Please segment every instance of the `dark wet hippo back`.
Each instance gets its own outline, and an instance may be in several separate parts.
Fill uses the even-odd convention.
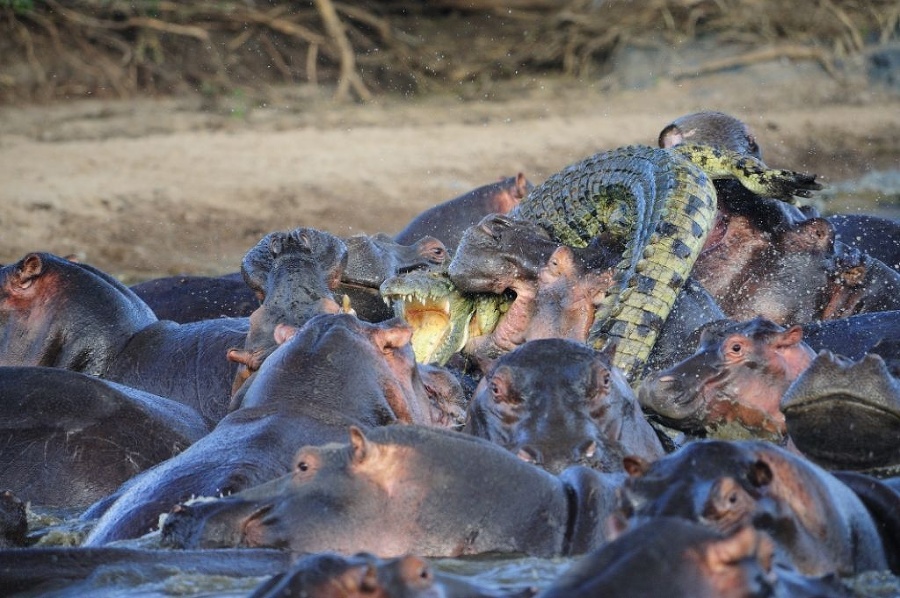
[[[836,581],[831,593],[784,593],[783,568],[777,575],[772,566],[773,543],[765,534],[748,525],[732,533],[723,534],[696,523],[671,517],[660,517],[628,531],[608,544],[580,559],[538,596],[542,598],[578,598],[658,596],[709,598],[786,595],[797,596],[843,596],[836,591],[839,585]],[[821,584],[816,588],[820,590],[828,586]]]
[[[245,283],[240,273],[233,273],[217,277],[207,276],[173,276],[148,280],[131,286],[131,290],[149,306],[160,320],[167,320],[183,323],[223,317],[247,317],[258,307],[259,301],[255,294]]]
[[[11,488],[23,499],[35,505],[62,507],[85,507],[113,492],[123,483],[138,473],[179,453],[206,434],[208,429],[199,414],[179,403],[90,376],[62,369],[35,367],[0,367],[0,430],[3,438],[0,453],[0,488]]]

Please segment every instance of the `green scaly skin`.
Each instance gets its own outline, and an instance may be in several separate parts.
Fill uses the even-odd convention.
[[[511,217],[529,220],[545,228],[556,241],[581,248],[603,233],[627,247],[617,267],[613,284],[597,311],[588,341],[598,350],[615,346],[613,363],[633,382],[639,377],[660,330],[711,229],[716,211],[716,194],[711,180],[719,178],[735,178],[755,194],[793,202],[793,196],[809,197],[812,190],[821,188],[814,180],[815,176],[768,168],[756,158],[709,146],[683,145],[665,149],[634,145],[594,155],[553,175],[536,188],[510,213]],[[461,327],[455,322],[453,331],[443,344],[444,350],[465,345]],[[451,301],[454,318],[469,325],[471,307]],[[451,354],[434,353],[433,360],[444,364]]]
[[[417,326],[412,339],[413,349],[418,362],[445,365],[452,355],[463,350],[470,337],[493,331],[510,302],[505,296],[486,293],[482,294],[465,294],[458,291],[450,280],[446,270],[438,271],[415,270],[388,279],[380,286],[380,292],[386,303],[393,305],[396,315],[408,321],[416,321],[422,319],[412,313],[431,313],[438,320],[443,313],[443,325],[435,332],[423,326]]]

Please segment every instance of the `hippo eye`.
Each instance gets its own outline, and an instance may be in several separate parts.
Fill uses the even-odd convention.
[[[297,464],[297,469],[302,472],[307,472],[310,468],[310,467],[308,463],[304,461],[302,461]]]

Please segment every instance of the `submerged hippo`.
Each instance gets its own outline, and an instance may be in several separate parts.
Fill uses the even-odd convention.
[[[705,327],[694,355],[667,369],[656,372],[644,379],[638,391],[638,399],[643,408],[661,418],[663,422],[678,429],[728,438],[755,437],[782,439],[786,432],[780,401],[785,390],[808,366],[815,354],[803,341],[803,330],[799,325],[787,329],[761,317],[745,322],[723,320]]]
[[[829,574],[848,575],[887,568],[885,549],[875,521],[857,495],[832,475],[802,457],[768,442],[707,440],[690,443],[674,453],[648,465],[636,459],[626,459],[626,469],[631,475],[622,488],[622,510],[635,524],[663,516],[673,516],[701,522],[727,535],[749,523],[766,533],[776,542],[776,556],[806,575],[817,576]]]
[[[440,417],[439,408],[430,402],[430,392],[451,382],[451,378],[423,377],[415,362],[409,345],[410,329],[397,320],[372,325],[347,314],[315,316],[266,359],[238,409],[227,415],[211,433],[180,454],[129,480],[111,498],[98,502],[84,514],[86,519],[102,516],[84,544],[99,545],[118,539],[140,536],[156,526],[159,515],[190,496],[214,496],[237,492],[291,472],[294,453],[299,446],[344,440],[349,424],[369,428],[396,422],[431,423]]]
[[[799,575],[795,570],[773,565],[774,542],[764,533],[746,524],[727,535],[695,522],[672,517],[657,517],[627,532],[606,545],[581,558],[548,588],[539,594],[539,598],[633,598],[643,596],[666,596],[672,598],[764,598],[774,596],[797,598],[844,598],[846,594],[838,580],[809,578]]]
[[[201,416],[185,405],[78,372],[48,367],[0,367],[0,488],[11,488],[21,499],[37,505],[60,507],[85,507],[115,491],[120,485],[138,473],[179,453],[209,432]]]
[[[871,352],[855,362],[823,350],[784,393],[780,407],[785,416],[788,432],[795,446],[813,461],[829,469],[874,470],[895,470],[900,467],[900,381],[891,374],[882,358]]]
[[[622,457],[636,454],[651,461],[662,456],[664,451],[656,434],[644,418],[633,392],[619,370],[613,367],[606,356],[582,343],[561,339],[532,340],[498,359],[481,381],[468,407],[464,431],[499,444],[526,461],[534,463],[553,473],[559,473],[568,466],[579,463],[605,471],[622,471]]]
[[[109,275],[89,265],[73,262],[48,253],[30,253],[19,261],[0,269],[0,366],[47,366],[67,369],[97,376],[182,403],[194,408],[211,427],[225,414],[236,369],[225,357],[228,348],[243,343],[248,327],[247,320],[223,318],[187,324],[159,321],[147,305],[126,287]]]
[[[291,474],[229,497],[180,505],[166,517],[162,530],[164,544],[176,547],[278,546],[297,552],[337,551],[346,555],[364,551],[386,558],[400,555],[455,556],[492,552],[550,556],[583,553],[605,542],[603,526],[621,476],[599,473],[577,465],[557,477],[520,460],[495,444],[461,433],[418,426],[386,426],[365,432],[351,426],[347,444],[303,448],[297,453]]]
[[[347,556],[326,552],[301,557],[285,572],[275,576],[265,582],[254,591],[250,598],[282,598],[288,596],[302,596],[308,598],[525,598],[534,594],[527,591],[509,592],[480,587],[464,578],[436,570],[426,559],[411,555],[384,559],[365,553]]]

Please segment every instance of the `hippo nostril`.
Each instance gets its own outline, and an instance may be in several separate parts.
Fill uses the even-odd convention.
[[[537,464],[541,464],[541,454],[539,450],[530,446],[524,446],[516,453],[518,458],[528,463]]]

